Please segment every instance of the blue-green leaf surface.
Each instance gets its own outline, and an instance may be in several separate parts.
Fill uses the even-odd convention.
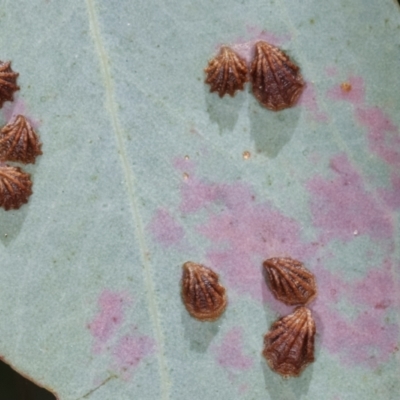
[[[19,211],[0,211],[0,354],[13,368],[54,392],[62,400],[156,399],[169,400],[198,399],[398,399],[399,353],[400,260],[399,253],[400,166],[399,101],[400,7],[393,0],[287,1],[268,0],[228,1],[31,0],[3,2],[0,13],[0,60],[11,60],[21,88],[13,105],[4,106],[3,124],[19,109],[35,123],[43,144],[43,154],[34,166],[23,167],[32,174],[34,195]],[[277,318],[293,310],[276,302],[270,294],[260,269],[265,258],[284,255],[301,259],[316,276],[320,293],[311,307],[317,326],[315,361],[299,378],[285,380],[271,371],[261,355],[264,335]],[[224,42],[249,57],[252,44],[260,37],[282,47],[299,66],[308,85],[296,107],[276,113],[260,107],[248,87],[233,98],[220,98],[203,83],[206,63]],[[189,317],[180,300],[181,265],[188,260],[203,263],[217,271],[228,291],[229,305],[221,320],[203,324]]]

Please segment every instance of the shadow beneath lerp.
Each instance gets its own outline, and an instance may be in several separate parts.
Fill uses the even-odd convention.
[[[11,210],[7,211],[1,208],[0,211],[0,239],[4,246],[8,246],[18,235],[21,229],[28,212],[29,207],[25,203],[20,209],[16,210]]]
[[[0,239],[4,246],[8,246],[18,235],[27,216],[29,209],[29,203],[34,195],[34,175],[39,163],[37,162],[33,165],[26,165],[22,166],[18,163],[10,163],[8,164],[16,167],[20,167],[25,173],[29,173],[33,184],[32,187],[32,195],[28,198],[28,202],[22,205],[19,209],[7,211],[0,207]]]
[[[313,363],[307,366],[307,367],[299,377],[285,378],[274,372],[271,369],[268,365],[264,357],[263,356],[261,362],[266,388],[270,395],[271,400],[297,400],[308,393],[314,367]]]
[[[261,271],[262,279],[260,279],[261,285],[261,289],[262,303],[264,310],[265,318],[269,329],[274,321],[280,318],[293,312],[293,307],[288,306],[281,302],[275,299],[268,285],[268,281],[267,276],[265,269],[261,266]]]
[[[234,98],[227,94],[224,97],[220,98],[217,92],[209,93],[209,85],[204,85],[205,94],[205,98],[207,106],[207,111],[209,114],[211,121],[217,123],[219,127],[220,134],[223,134],[223,131],[232,131],[237,123],[239,112],[244,103],[246,94],[245,91],[236,91]]]
[[[295,107],[276,112],[267,109],[261,106],[254,96],[250,96],[249,105],[250,133],[255,143],[256,152],[265,154],[268,158],[275,158],[286,144],[291,140],[297,125],[300,114],[300,107]]]
[[[317,365],[318,371],[320,371],[322,366],[318,367],[319,354],[320,356],[323,339],[324,333],[324,325],[320,316],[319,312],[315,311],[314,307],[314,303],[313,301],[309,307],[312,313],[312,315],[314,319],[316,327],[315,344],[315,349],[314,353],[315,359],[314,363],[318,364]]]
[[[205,353],[207,350],[211,342],[219,330],[219,324],[224,316],[221,316],[218,321],[212,322],[202,322],[197,320],[190,316],[186,310],[182,310],[181,314],[181,318],[184,329],[184,335],[185,339],[190,341],[190,349],[199,353]]]

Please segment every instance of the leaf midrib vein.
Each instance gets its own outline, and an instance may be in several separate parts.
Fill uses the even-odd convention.
[[[158,307],[156,299],[156,294],[155,285],[152,276],[151,266],[147,256],[148,253],[145,238],[143,226],[135,193],[135,175],[129,163],[126,149],[123,137],[123,132],[118,115],[113,79],[112,78],[109,59],[102,38],[96,11],[95,0],[86,0],[90,29],[96,52],[99,58],[100,69],[105,90],[106,102],[106,107],[110,117],[112,128],[116,138],[118,149],[127,186],[127,191],[139,245],[140,249],[142,262],[144,267],[144,280],[146,289],[149,311],[158,347],[157,350],[157,355],[160,373],[162,399],[169,400],[169,375],[164,353],[164,335],[161,326]]]

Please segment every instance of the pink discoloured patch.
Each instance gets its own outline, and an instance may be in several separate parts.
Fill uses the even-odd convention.
[[[211,246],[207,253],[207,257],[211,265],[225,272],[224,278],[229,285],[242,293],[246,293],[262,301],[263,296],[260,282],[261,274],[261,260],[269,257],[290,255],[303,260],[311,256],[314,252],[313,246],[303,243],[301,239],[301,230],[296,221],[283,215],[267,202],[257,204],[252,191],[249,186],[240,183],[236,184],[215,184],[202,182],[194,178],[191,182],[184,184],[182,188],[182,197],[181,210],[188,213],[192,213],[204,208],[208,209],[211,214],[207,222],[197,229],[210,240]]]
[[[155,240],[163,246],[168,247],[179,244],[184,237],[184,230],[175,220],[166,209],[158,209],[152,219],[149,225],[149,229]]]
[[[247,384],[241,384],[238,389],[239,393],[239,394],[243,394],[247,393],[249,389],[249,385]]]
[[[17,115],[24,115],[28,121],[34,129],[38,129],[41,124],[40,120],[35,119],[28,114],[26,110],[26,103],[20,97],[13,102],[8,102],[3,105],[2,112],[4,117],[8,123],[13,121]]]
[[[335,86],[328,91],[327,96],[332,99],[348,101],[356,106],[354,113],[356,119],[360,124],[368,129],[369,133],[368,137],[371,150],[387,162],[390,166],[400,167],[400,138],[397,126],[391,121],[390,117],[383,112],[379,107],[369,107],[365,105],[365,93],[364,82],[361,77],[353,76],[348,81],[351,85],[351,90],[347,92],[342,89],[340,84]]]
[[[329,89],[327,93],[327,97],[334,100],[338,100],[347,101],[355,105],[359,105],[365,101],[365,97],[364,80],[360,77],[356,76],[352,76],[344,83],[348,83],[350,86],[350,90],[344,90],[342,86],[343,83],[336,85],[330,89]]]
[[[175,168],[180,171],[182,172],[191,173],[193,172],[195,165],[193,161],[189,158],[182,157],[179,157],[175,158],[173,163]]]
[[[325,72],[328,77],[335,77],[337,75],[337,71],[338,72],[336,67],[334,66],[329,66],[325,68]]]
[[[370,107],[365,105],[365,95],[364,82],[361,77],[350,77],[349,81],[352,89],[348,92],[344,91],[338,84],[328,91],[328,97],[337,100],[343,100],[348,101],[354,105],[354,116],[357,122],[368,130],[368,140],[370,150],[387,163],[391,170],[391,187],[378,190],[378,193],[389,208],[394,209],[400,208],[400,176],[398,171],[400,167],[400,140],[399,129],[385,113],[379,107]]]
[[[378,192],[388,206],[392,209],[394,210],[400,208],[400,175],[398,175],[398,172],[394,172],[396,173],[392,173],[391,180],[391,185],[392,185],[390,189],[382,189]]]
[[[320,165],[322,161],[323,163],[323,158],[321,154],[318,152],[314,151],[309,154],[309,159],[313,164]]]
[[[390,262],[386,261],[381,269],[373,269],[369,271],[364,279],[352,285],[351,298],[355,304],[365,305],[376,310],[384,310],[391,306],[399,306],[399,300],[400,296],[398,295],[399,285],[392,271],[392,267]]]
[[[370,268],[364,279],[348,282],[338,273],[331,273],[321,266],[313,267],[318,252],[324,252],[324,260],[333,256],[320,245],[302,241],[301,228],[297,221],[282,214],[266,201],[258,203],[251,187],[242,183],[220,183],[206,182],[194,177],[191,183],[182,184],[180,209],[187,213],[204,213],[206,221],[198,226],[197,230],[211,241],[206,256],[210,265],[218,272],[223,271],[223,278],[228,288],[265,302],[282,315],[287,315],[292,309],[281,304],[273,298],[264,281],[261,270],[262,260],[269,257],[287,255],[302,260],[316,275],[319,292],[315,302],[310,305],[316,312],[318,331],[322,338],[322,345],[335,354],[347,365],[361,364],[372,368],[388,360],[395,349],[398,338],[398,327],[385,321],[388,313],[400,306],[400,284],[396,280],[389,262],[377,269]],[[329,180],[318,177],[311,180],[308,185],[313,197],[311,201],[314,221],[325,233],[324,240],[339,238],[345,240],[353,238],[356,230],[361,234],[368,234],[375,239],[388,239],[393,233],[393,226],[373,196],[366,191],[361,178],[344,155],[337,155],[330,164],[334,177]],[[233,371],[238,371],[241,364],[241,331],[236,327],[224,340],[222,345],[214,348],[217,362],[228,370],[230,379],[234,379]],[[354,305],[355,318],[351,319],[345,316],[338,310],[342,300],[347,305]],[[228,348],[229,343],[233,349],[239,349],[239,356],[229,359],[224,356],[234,351]]]
[[[398,327],[387,322],[387,310],[399,308],[400,303],[398,294],[400,287],[389,260],[380,268],[370,270],[363,279],[355,282],[348,282],[338,275],[334,275],[320,267],[315,270],[318,281],[319,294],[313,307],[319,315],[323,324],[323,344],[331,353],[338,354],[343,363],[351,366],[361,364],[374,368],[381,363],[388,361],[395,350],[399,335]],[[400,187],[400,180],[397,172],[392,172],[390,189],[381,189],[374,194],[367,191],[359,174],[343,154],[332,158],[330,166],[336,176],[329,180],[317,176],[307,184],[312,194],[311,205],[314,224],[325,232],[321,235],[324,241],[336,238],[347,241],[360,234],[367,234],[374,239],[391,239],[394,231],[391,214],[384,209],[379,199],[383,199],[391,208],[399,207],[398,195]],[[388,163],[389,166],[400,167],[400,140],[397,127],[393,124],[389,117],[378,108],[365,106],[365,93],[364,82],[361,77],[350,77],[348,81],[352,90],[346,91],[338,84],[328,91],[327,95],[330,99],[350,102],[354,107],[355,120],[368,129],[368,139],[371,150]],[[343,300],[355,306],[356,316],[352,319],[345,317],[335,308],[335,304]]]
[[[400,208],[400,177],[399,173],[400,163],[400,136],[398,128],[392,121],[383,111],[376,107],[367,107],[363,108],[357,108],[355,111],[356,118],[359,123],[368,129],[369,148],[387,163],[392,168],[391,179],[391,188],[379,190],[383,199],[390,208],[395,209]]]
[[[184,183],[182,189],[182,193],[183,201],[181,202],[180,211],[188,213],[192,213],[198,210],[203,207],[207,204],[214,201],[218,195],[218,187],[212,184],[210,185],[197,180],[195,177],[191,177],[191,179]]]
[[[267,31],[258,27],[252,26],[247,26],[246,29],[249,35],[253,36],[255,41],[257,40],[261,40],[266,41],[271,44],[275,46],[280,46],[290,41],[292,37],[291,36],[290,34],[285,34],[279,35],[275,33]]]
[[[125,380],[129,379],[134,371],[143,359],[153,354],[155,350],[155,343],[153,339],[147,336],[142,336],[126,335],[121,337],[114,348],[112,353],[115,365],[114,367],[122,376]]]
[[[307,82],[304,90],[299,100],[299,105],[303,106],[307,110],[309,119],[314,121],[323,123],[328,121],[329,119],[327,114],[321,111],[318,105],[317,99],[317,95],[313,83]]]
[[[308,182],[307,186],[312,195],[311,204],[314,225],[324,231],[320,237],[324,240],[338,238],[344,241],[353,239],[355,230],[360,234],[367,234],[375,239],[390,238],[393,233],[393,227],[389,215],[385,213],[372,195],[365,190],[362,179],[358,173],[353,167],[345,155],[341,154],[332,158],[330,165],[335,174],[334,178],[328,180],[320,176],[316,176]]]
[[[390,166],[398,168],[400,167],[400,137],[398,129],[387,115],[382,110],[377,107],[368,107],[366,108],[360,108],[356,109],[355,114],[357,120],[360,124],[368,129],[369,133],[368,137],[371,150],[388,163]]]
[[[231,372],[238,371],[244,371],[252,368],[254,362],[252,358],[243,354],[243,338],[242,329],[239,327],[235,327],[228,332],[223,339],[222,344],[213,348],[215,358],[218,364],[223,367],[227,369]]]
[[[260,288],[261,269],[260,260],[276,256],[290,256],[301,259],[311,256],[312,250],[301,242],[300,231],[296,222],[274,210],[270,204],[266,203],[252,206],[244,203],[243,208],[239,205],[225,210],[211,219],[198,230],[209,239],[212,244],[211,248],[207,253],[207,257],[213,266],[218,266],[225,274],[225,278],[229,284],[242,293],[247,293],[256,298],[260,299],[262,295]]]
[[[89,329],[95,340],[93,350],[96,354],[102,352],[105,348],[105,346],[109,340],[116,332],[118,328],[122,323],[124,314],[124,306],[131,303],[129,296],[125,293],[114,292],[109,290],[103,290],[98,300],[98,307],[101,309],[99,313],[89,325]]]
[[[398,307],[399,300],[396,296],[400,288],[399,282],[395,279],[390,265],[386,263],[381,269],[370,270],[365,278],[355,282],[347,282],[342,277],[336,276],[320,266],[315,270],[318,281],[319,292],[315,303],[311,306],[321,318],[324,329],[316,329],[323,331],[322,343],[331,353],[338,354],[343,363],[350,366],[360,364],[374,368],[382,362],[386,362],[394,351],[398,340],[399,331],[397,326],[386,322],[386,309],[390,306]],[[344,299],[355,305],[358,315],[352,320],[344,316],[335,309],[335,304]]]
[[[343,296],[348,289],[347,285],[342,279],[338,277],[334,274],[320,266],[317,266],[313,271],[317,279],[317,286],[318,290],[317,303],[322,302],[326,304],[336,304]]]
[[[351,90],[347,91],[343,90],[340,84],[335,86],[328,91],[327,96],[332,99],[337,100],[347,101],[354,105],[354,116],[357,122],[368,130],[369,149],[386,162],[391,169],[391,178],[392,188],[382,189],[378,192],[389,208],[396,209],[400,207],[399,193],[400,189],[400,181],[398,171],[400,167],[400,136],[398,128],[392,121],[388,115],[383,112],[380,108],[367,106],[365,103],[365,95],[364,80],[360,77],[354,76],[349,78],[348,82],[351,86]]]
[[[253,40],[247,41],[243,40],[243,41],[239,39],[234,43],[230,47],[243,58],[250,65],[251,62],[253,57],[254,51],[254,45],[256,41],[257,40]]]
[[[290,34],[278,35],[256,27],[247,27],[248,34],[252,37],[250,39],[241,37],[235,39],[229,44],[231,48],[235,51],[249,63],[251,63],[254,50],[254,46],[256,42],[261,41],[266,41],[271,44],[275,46],[280,46],[285,43],[291,40]],[[225,43],[221,43],[216,46],[217,51]]]
[[[329,309],[325,306],[316,306],[312,308],[325,315],[324,322],[324,335],[323,344],[327,347],[330,352],[337,354],[344,363],[350,366],[360,364],[366,365],[372,368],[376,367],[381,363],[386,362],[394,351],[398,340],[398,329],[396,325],[388,325],[382,320],[377,319],[377,317],[368,311],[358,316],[355,320],[351,320],[344,317],[338,312]]]

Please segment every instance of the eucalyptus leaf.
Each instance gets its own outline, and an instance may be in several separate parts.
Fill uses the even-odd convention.
[[[178,2],[167,1],[91,0],[81,1],[27,0],[3,2],[0,14],[1,60],[11,60],[20,88],[14,102],[3,105],[2,124],[20,111],[34,122],[44,150],[34,165],[22,167],[33,176],[33,193],[27,205],[12,211],[0,210],[1,277],[0,282],[0,354],[9,365],[64,400],[155,399],[396,399],[400,391],[399,376],[400,237],[399,232],[400,184],[400,150],[399,117],[400,7],[395,0],[285,1],[270,0]],[[290,256],[299,259],[315,274],[319,294],[310,306],[317,325],[315,360],[299,378],[283,379],[269,368],[262,356],[263,336],[276,319],[293,311],[273,298],[264,280],[261,263],[268,257]],[[233,98],[210,93],[203,71],[220,46],[226,43],[249,58],[255,41],[264,39],[284,50],[300,68],[307,85],[297,106],[276,113],[263,108],[252,95],[250,84]],[[199,262],[215,270],[226,288],[229,302],[225,314],[215,322],[200,322],[189,316],[179,296],[183,262]]]

